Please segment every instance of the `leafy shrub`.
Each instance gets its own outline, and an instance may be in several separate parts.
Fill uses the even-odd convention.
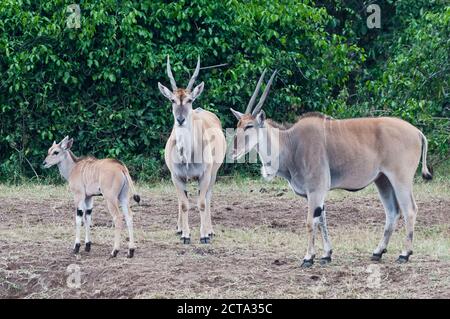
[[[246,105],[257,79],[264,68],[279,69],[279,78],[266,108],[269,114],[280,119],[290,119],[305,109],[325,109],[328,100],[333,99],[336,89],[345,86],[348,76],[362,59],[361,51],[355,45],[348,45],[342,36],[327,33],[324,29],[330,18],[325,9],[315,7],[308,1],[176,1],[123,1],[105,0],[81,3],[81,29],[67,29],[66,24],[66,2],[59,0],[51,0],[40,3],[30,0],[3,0],[0,5],[0,117],[0,179],[10,178],[15,174],[30,176],[34,174],[29,165],[24,159],[28,159],[38,174],[47,174],[39,166],[50,144],[66,135],[75,137],[75,153],[117,157],[128,163],[133,173],[143,179],[164,175],[162,150],[172,125],[170,107],[158,91],[156,82],[168,83],[165,71],[166,56],[170,55],[177,83],[185,85],[199,54],[204,67],[225,63],[226,67],[201,70],[200,79],[206,82],[205,92],[195,105],[217,112],[225,126],[235,126],[228,107],[241,109]]]

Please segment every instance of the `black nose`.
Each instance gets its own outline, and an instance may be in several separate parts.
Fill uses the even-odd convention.
[[[46,161],[43,161],[42,165],[45,166],[46,165]]]
[[[181,117],[177,117],[177,121],[179,125],[182,125],[184,123],[185,119],[186,118]]]

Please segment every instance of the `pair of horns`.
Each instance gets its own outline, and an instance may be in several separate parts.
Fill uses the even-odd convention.
[[[186,88],[186,90],[187,90],[191,91],[194,84],[199,73],[200,67],[200,57],[198,57],[196,68],[193,75],[190,80]],[[171,69],[169,56],[167,56],[167,73],[170,80],[171,86],[173,91],[177,90],[177,87],[176,82],[173,76]]]
[[[254,109],[253,108],[253,112],[251,112],[254,104],[255,104],[256,98],[260,90],[261,85],[267,70],[268,69],[265,69],[262,74],[258,82],[255,90],[248,104],[246,109],[245,114],[250,114],[250,111],[253,116],[255,116],[258,114],[262,107],[266,99],[274,78],[277,72],[277,70],[275,70],[272,74],[262,95],[258,103]]]

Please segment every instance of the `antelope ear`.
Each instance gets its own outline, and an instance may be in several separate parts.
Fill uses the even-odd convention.
[[[167,99],[172,100],[174,98],[174,94],[166,87],[159,82],[158,83],[158,87],[160,91]]]
[[[73,138],[69,139],[68,140],[68,135],[61,143],[61,145],[60,145],[62,149],[67,150],[68,150],[72,147],[73,143]]]
[[[192,92],[192,99],[194,100],[198,97],[200,96],[203,91],[204,87],[204,82],[202,82],[197,86],[196,86]]]
[[[241,118],[244,114],[235,110],[232,108],[230,108],[230,110],[237,119],[238,120],[242,119]]]
[[[266,116],[264,110],[262,110],[257,114],[256,119],[257,122],[260,127],[263,127],[264,123],[265,119],[266,121]]]

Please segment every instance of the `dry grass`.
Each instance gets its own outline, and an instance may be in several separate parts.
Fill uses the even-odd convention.
[[[97,200],[94,210],[93,245],[90,255],[83,252],[78,256],[73,256],[70,251],[74,234],[72,200],[66,186],[53,187],[36,185],[10,186],[0,185],[0,297],[38,298],[71,297],[94,298],[268,298],[437,298],[450,297],[450,190],[446,181],[416,184],[415,191],[419,207],[414,252],[410,264],[398,265],[394,262],[401,249],[404,232],[401,222],[382,263],[372,265],[369,258],[382,234],[384,215],[375,190],[370,187],[358,193],[331,192],[327,202],[330,233],[334,248],[333,262],[325,268],[317,264],[311,269],[300,269],[299,264],[305,250],[304,215],[306,201],[288,192],[286,184],[278,180],[271,184],[248,180],[235,180],[218,183],[214,194],[213,221],[217,235],[211,245],[198,244],[198,214],[195,210],[195,195],[192,200],[191,227],[193,245],[182,245],[174,234],[176,219],[176,200],[172,184],[140,185],[139,190],[143,199],[142,206],[134,206],[138,249],[133,260],[126,259],[124,248],[116,259],[107,259],[112,244],[112,223],[101,199]],[[67,266],[77,264],[81,271],[81,288],[67,287]],[[123,246],[126,247],[124,230]]]

